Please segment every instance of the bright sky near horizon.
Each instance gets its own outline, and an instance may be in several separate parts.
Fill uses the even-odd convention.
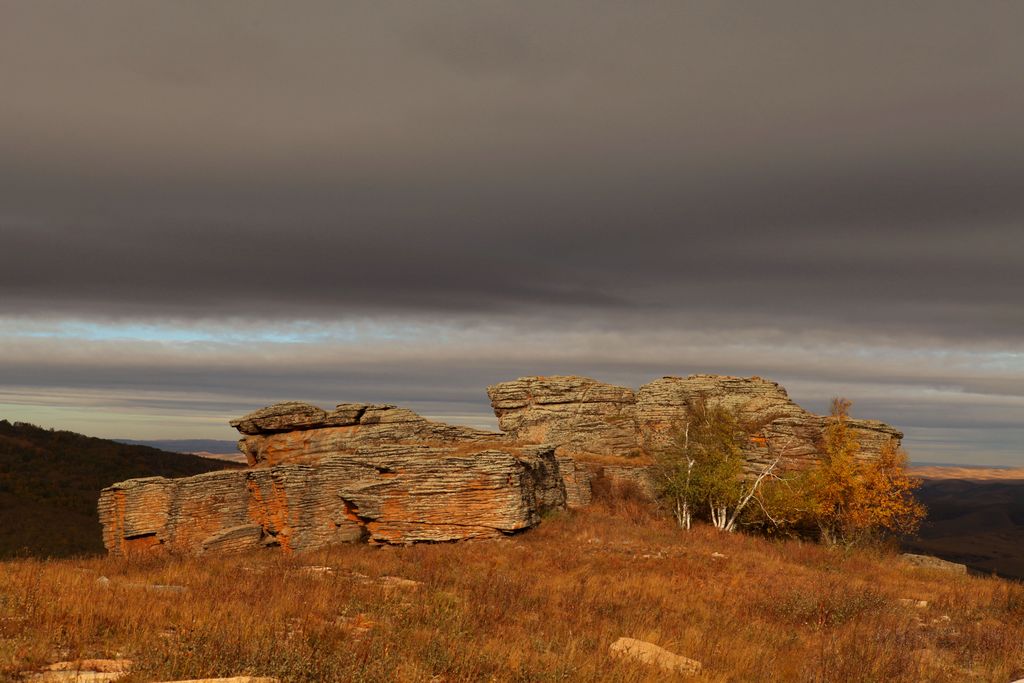
[[[434,4],[103,1],[98,3],[0,1],[0,416],[99,436],[133,438],[233,438],[226,420],[276,400],[398,402],[436,419],[494,427],[485,385],[527,374],[580,374],[635,387],[661,375],[702,372],[763,376],[779,382],[804,406],[821,413],[835,394],[851,398],[855,416],[885,420],[905,431],[912,458],[923,461],[1024,466],[1024,40],[1024,4],[935,2],[925,8],[888,3],[663,3],[545,2]]]

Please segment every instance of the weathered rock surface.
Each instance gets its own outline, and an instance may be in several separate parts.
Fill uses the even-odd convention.
[[[699,398],[737,408],[745,418],[764,422],[763,437],[752,440],[747,457],[752,466],[781,454],[783,467],[809,467],[819,456],[818,444],[828,420],[798,407],[778,384],[757,378],[698,375],[687,377],[663,377],[635,390],[576,376],[526,377],[487,388],[503,434],[434,422],[411,411],[388,404],[341,403],[330,411],[302,402],[285,402],[263,408],[231,422],[244,436],[238,443],[250,466],[247,470],[217,472],[184,479],[149,478],[122,482],[102,491],[99,506],[105,545],[114,555],[141,552],[223,553],[268,546],[295,551],[343,542],[367,541],[382,544],[458,540],[511,533],[535,525],[541,513],[551,508],[584,506],[591,502],[593,478],[600,475],[614,482],[630,482],[651,496],[654,491],[650,457],[666,447],[687,416],[688,402]],[[851,420],[866,458],[875,457],[884,444],[903,435],[881,422]]]
[[[553,376],[549,377],[526,377],[488,387],[488,394],[501,429],[514,441],[525,443],[555,443],[570,453],[587,453],[631,456],[639,454],[636,412],[636,394],[630,389],[607,384],[588,378],[572,376]]]
[[[827,424],[828,418],[812,414],[794,403],[777,383],[756,377],[746,378],[711,375],[694,375],[687,377],[665,377],[642,386],[637,392],[579,377],[526,377],[488,387],[488,393],[501,427],[513,441],[524,443],[550,443],[558,445],[561,453],[572,455],[596,454],[625,456],[652,455],[670,445],[676,430],[687,419],[687,403],[702,397],[709,402],[738,410],[745,420],[765,422],[764,438],[751,443],[748,458],[752,464],[783,454],[782,464],[787,467],[810,466],[819,456],[818,442]],[[866,420],[851,420],[849,424],[862,444],[861,455],[866,458],[876,457],[883,445],[902,438],[902,434],[884,423]]]
[[[33,683],[109,683],[127,677],[132,669],[132,660],[118,659],[86,659],[84,660],[60,662],[46,666],[42,671],[27,674],[24,679]]]
[[[779,384],[758,377],[746,378],[710,375],[694,375],[687,377],[665,377],[646,384],[638,390],[637,415],[642,450],[651,454],[670,444],[675,427],[685,421],[687,401],[703,397],[709,402],[737,410],[744,420],[763,423],[766,442],[752,443],[748,457],[754,463],[782,453],[784,467],[804,467],[812,465],[820,456],[819,442],[830,418],[812,414],[794,403]],[[892,427],[878,421],[851,419],[848,424],[861,444],[861,457],[873,458],[892,440],[900,441],[903,435]]]
[[[290,552],[353,541],[402,544],[420,541],[446,541],[488,537],[520,531],[537,523],[542,512],[565,505],[565,490],[551,446],[501,450],[475,450],[465,453],[447,447],[383,445],[372,448],[357,448],[352,454],[322,455],[316,461],[284,463],[268,467],[218,472],[181,479],[147,478],[118,483],[101,492],[99,507],[108,552],[120,555],[151,551],[194,554],[231,552],[273,545]]]
[[[702,666],[700,662],[674,653],[648,642],[630,638],[622,637],[611,644],[609,651],[612,657],[632,660],[670,672],[686,674],[697,674],[701,672]]]
[[[340,403],[334,411],[327,411],[305,403],[286,402],[264,408],[229,423],[245,435],[239,442],[239,450],[245,454],[250,465],[300,461],[324,455],[352,452],[361,447],[383,444],[424,444],[428,445],[498,443],[506,441],[505,435],[472,428],[429,421],[412,411],[391,405]]]
[[[956,574],[967,574],[967,565],[944,560],[934,556],[905,553],[900,556],[905,562],[913,566]]]
[[[193,679],[163,682],[166,683],[280,683],[279,679],[271,677],[245,676],[235,676],[224,678],[215,678]]]
[[[570,508],[583,507],[590,504],[592,499],[592,492],[591,483],[595,473],[594,468],[589,467],[586,463],[579,462],[568,456],[561,455],[556,458],[566,495],[566,506]]]

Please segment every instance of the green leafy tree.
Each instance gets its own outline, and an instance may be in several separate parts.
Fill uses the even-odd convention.
[[[733,531],[747,508],[755,501],[764,482],[774,477],[782,454],[771,454],[768,462],[751,473],[746,456],[754,439],[771,448],[763,429],[771,418],[755,421],[744,418],[737,409],[709,403],[703,396],[686,402],[686,418],[679,428],[672,445],[658,453],[656,468],[659,476],[661,497],[670,509],[681,528],[689,529],[695,516],[707,518],[717,529]]]

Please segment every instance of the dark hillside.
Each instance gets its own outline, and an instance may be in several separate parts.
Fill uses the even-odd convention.
[[[965,564],[982,573],[996,573],[1001,576],[1024,580],[1024,480],[1010,480],[926,479],[917,496],[928,507],[928,516],[916,539],[904,541],[910,551],[934,555]]]
[[[101,532],[96,510],[97,499],[101,489],[115,482],[130,478],[152,476],[180,477],[231,467],[229,463],[188,455],[167,452],[144,446],[129,445],[69,432],[44,429],[33,425],[0,420],[0,558],[18,555],[55,556],[102,552]]]
[[[195,439],[136,440],[126,439],[115,439],[120,443],[148,446],[162,450],[178,453],[206,453],[222,455],[239,455],[237,440]]]

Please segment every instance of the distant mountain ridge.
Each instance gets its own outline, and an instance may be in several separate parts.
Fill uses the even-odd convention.
[[[235,455],[239,454],[237,442],[233,440],[199,439],[174,439],[152,440],[112,439],[119,443],[143,446],[147,446],[161,450],[176,453],[207,453],[217,455]]]
[[[73,432],[46,429],[30,424],[0,420],[0,521],[0,558],[19,555],[52,556],[99,553],[104,551],[96,507],[100,490],[115,482],[132,478],[155,476],[178,477],[231,468],[232,463],[81,435]]]

